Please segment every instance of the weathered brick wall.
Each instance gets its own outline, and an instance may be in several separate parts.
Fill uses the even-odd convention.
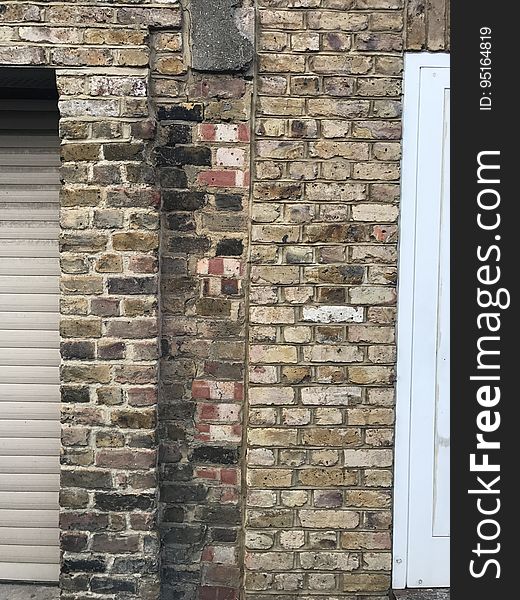
[[[241,452],[244,385],[245,315],[243,278],[247,253],[250,123],[253,48],[250,40],[253,21],[249,5],[227,0],[218,5],[192,0],[183,15],[177,1],[86,1],[75,3],[32,4],[17,2],[0,4],[0,63],[52,67],[57,69],[62,145],[62,310],[63,454],[61,516],[63,558],[62,597],[66,600],[104,597],[155,598],[159,595],[158,572],[162,565],[162,598],[232,599],[238,597],[241,575]],[[205,76],[204,70],[226,73]],[[161,382],[157,416],[158,376]]]
[[[182,14],[175,2],[141,2],[75,2],[59,3],[1,2],[0,7],[0,61],[1,65],[55,67],[57,75],[62,145],[61,248],[62,421],[61,538],[63,561],[61,584],[63,600],[94,598],[158,598],[158,542],[155,523],[156,507],[156,423],[158,336],[158,301],[159,194],[150,158],[154,133],[153,111],[149,95],[150,29],[179,28]]]
[[[160,516],[163,599],[233,600],[238,597],[241,577],[240,527],[242,518],[241,457],[244,388],[245,320],[245,281],[248,233],[250,117],[253,78],[239,65],[236,75],[193,71],[185,61],[171,52],[180,49],[181,39],[162,32],[155,37],[156,62],[153,82],[159,127],[155,150],[155,160],[162,189],[161,297],[162,315],[162,351],[159,414],[160,458]],[[214,43],[201,39],[214,71],[237,70],[217,63]],[[229,16],[223,5],[218,15],[204,14],[206,28],[219,29],[213,19],[224,20]],[[200,69],[207,68],[196,38],[189,49]],[[233,48],[222,56],[225,61],[236,60]]]
[[[255,173],[253,185],[250,316],[246,550],[246,596],[254,600],[356,596],[385,599],[390,585],[392,452],[394,412],[396,236],[399,192],[404,9],[402,0],[259,0],[258,64],[254,156]]]
[[[1,2],[0,7],[0,64],[55,67],[60,97],[62,152],[62,352],[63,356],[62,597],[66,600],[117,598],[157,600],[160,563],[163,600],[235,600],[241,594],[251,600],[364,596],[383,600],[389,587],[395,347],[394,334],[403,49],[445,50],[448,42],[447,5],[443,0],[257,0],[256,70],[251,69],[252,2],[190,0],[182,12],[177,0],[86,0],[62,3]],[[254,169],[251,195],[249,171],[251,149]],[[242,439],[247,435],[247,464]]]
[[[418,51],[422,50],[433,51],[449,51],[450,45],[450,0],[407,0],[406,7],[405,50],[412,51]]]

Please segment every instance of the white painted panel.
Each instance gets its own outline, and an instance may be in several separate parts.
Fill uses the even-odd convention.
[[[37,203],[25,203],[21,205],[17,203],[6,202],[2,202],[0,206],[0,220],[5,221],[20,222],[57,222],[56,217],[58,210],[58,203],[45,203],[41,202]]]
[[[0,276],[0,293],[42,293],[56,294],[59,290],[59,277],[55,276]]]
[[[29,418],[55,421],[60,419],[60,403],[56,402],[51,403],[43,402],[2,402],[0,410],[3,419],[27,419]]]
[[[52,349],[30,348],[0,348],[0,366],[36,366],[59,367],[61,359],[59,350]]]
[[[406,56],[403,161],[403,182],[401,203],[398,326],[397,407],[396,445],[396,481],[394,523],[394,587],[449,587],[449,504],[449,471],[445,462],[438,460],[440,456],[449,456],[449,171],[445,168],[449,162],[449,114],[446,110],[446,92],[449,88],[449,59],[445,56]]]
[[[49,549],[45,546],[39,546],[35,545],[27,546],[20,546],[0,544],[0,561],[4,561],[8,560],[13,561],[17,561],[23,563],[33,563],[40,562],[46,564],[54,564],[59,558],[59,551],[58,547]]]
[[[14,366],[5,367],[0,365],[0,383],[17,383],[21,381],[37,384],[59,384],[59,369],[55,367]]]
[[[8,510],[4,509],[0,511],[0,527],[42,527],[47,528],[58,527],[59,521],[59,516],[56,510],[18,510],[12,509]]]
[[[59,491],[60,479],[59,474],[32,474],[30,477],[25,474],[0,474],[0,492],[46,492]]]
[[[44,528],[22,527],[0,527],[0,539],[4,545],[28,545],[35,544],[45,546],[53,545],[55,546],[59,544],[59,528]]]
[[[59,569],[58,509],[60,436],[59,347],[59,214],[60,166],[56,102],[20,101],[0,101],[3,129],[10,126],[12,134],[0,136],[0,579],[31,581],[58,581]],[[54,129],[53,136],[44,129]]]
[[[0,166],[0,184],[17,184],[24,182],[29,185],[36,184],[50,184],[55,183],[56,179],[59,175],[57,167],[25,166],[11,166],[4,167]]]
[[[41,312],[31,311],[29,312],[0,312],[0,321],[6,329],[13,330],[48,330],[55,331],[59,329],[59,314],[55,312]]]
[[[0,437],[0,456],[53,456],[58,457],[60,452],[60,440],[58,437],[52,438],[39,438],[29,439],[25,437],[18,438],[12,437],[8,437],[4,438]]]
[[[6,580],[32,582],[51,583],[57,582],[59,578],[59,559],[56,563],[48,564],[20,563],[6,562],[8,561],[0,562],[0,579]]]
[[[22,226],[19,221],[0,221],[0,240],[5,239],[43,239],[54,240],[58,239],[60,231],[59,227],[56,222],[45,221],[37,222],[25,221]]]
[[[15,202],[26,203],[55,203],[58,198],[59,200],[59,185],[44,185],[33,186],[29,189],[24,187],[9,185],[2,185],[0,188],[0,204],[6,204]]]
[[[37,330],[25,330],[22,337],[19,330],[3,330],[0,339],[0,347],[9,348],[60,348],[60,339],[59,332],[55,331]]]
[[[59,295],[45,294],[0,294],[0,312],[14,312],[18,311],[35,312],[49,312],[58,314],[59,310]]]
[[[45,166],[56,167],[60,167],[60,160],[55,148],[4,147],[0,149],[0,163],[3,165],[25,165],[29,164],[40,167]]]
[[[0,473],[6,474],[11,473],[20,474],[25,473],[29,474],[40,473],[55,474],[59,473],[59,466],[54,458],[55,457],[37,456],[0,456]]]
[[[0,491],[0,509],[11,509],[16,506],[18,510],[56,510],[58,503],[58,492],[6,492]]]
[[[60,266],[58,262],[55,258],[12,258],[14,257],[4,258],[0,258],[0,275],[18,275],[19,273],[23,273],[27,276],[34,275],[53,275],[58,276],[60,273]]]
[[[51,258],[59,258],[59,243],[55,240],[26,240],[11,239],[7,240],[3,240],[0,246],[0,257],[12,257]]]
[[[5,402],[35,402],[52,403],[60,401],[60,390],[59,385],[25,384],[0,384],[0,403]]]
[[[3,438],[60,438],[60,424],[58,421],[38,420],[14,420],[0,419],[0,437]]]

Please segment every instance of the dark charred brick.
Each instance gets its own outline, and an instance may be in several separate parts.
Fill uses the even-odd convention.
[[[173,237],[170,237],[167,247],[170,252],[175,253],[181,253],[204,252],[210,248],[211,244],[211,240],[207,237],[202,236],[198,237],[190,236],[177,236]]]
[[[60,515],[60,527],[64,530],[94,531],[105,530],[108,526],[109,522],[108,515],[104,514],[96,514],[89,512],[82,511],[80,512],[62,512]]]
[[[224,464],[238,464],[238,449],[234,448],[228,448],[213,446],[201,446],[194,449],[191,454],[191,460],[196,463],[203,462],[201,463]]]
[[[180,105],[159,106],[158,111],[158,119],[162,121],[169,120],[202,122],[204,117],[204,112],[203,105],[199,103],[191,103],[186,105],[178,104]]]
[[[90,471],[78,469],[76,470],[66,470],[61,472],[61,485],[63,488],[70,487],[75,487],[87,489],[110,489],[112,486],[112,481],[111,472],[102,470]]]
[[[158,566],[157,561],[150,559],[119,557],[121,558],[116,558],[112,567],[111,572],[115,574],[136,574],[134,573],[147,574],[156,573]]]
[[[238,537],[238,532],[236,529],[226,528],[212,528],[210,531],[210,536],[213,541],[218,542],[236,542]]]
[[[160,183],[163,188],[186,188],[188,184],[187,176],[185,172],[181,169],[173,167],[161,169],[160,176]]]
[[[226,295],[237,295],[239,291],[238,284],[238,279],[223,278],[221,288],[222,293]]]
[[[174,275],[184,275],[187,270],[186,260],[184,258],[172,257],[164,257],[161,264],[161,271],[163,274]]]
[[[241,256],[244,250],[243,241],[240,239],[223,239],[218,242],[216,252],[216,256]]]
[[[131,124],[131,133],[132,137],[145,140],[149,140],[155,137],[156,129],[156,125],[155,120],[149,119],[142,121],[136,122]]]
[[[192,139],[192,126],[187,124],[175,123],[162,128],[163,137],[168,145],[182,144],[191,143]]]
[[[215,202],[217,209],[221,210],[234,211],[241,211],[243,207],[243,197],[237,194],[215,194]]]
[[[134,144],[126,142],[124,143],[118,143],[104,144],[103,147],[104,156],[105,160],[122,161],[132,161],[141,160],[143,156],[143,152],[144,148],[143,144]]]
[[[127,164],[126,167],[127,180],[132,183],[144,183],[152,185],[155,184],[155,172],[154,168],[149,165],[143,164]]]
[[[89,388],[85,387],[74,387],[62,386],[61,391],[61,401],[68,403],[85,403],[90,401],[90,397]]]
[[[162,485],[160,493],[160,499],[162,502],[171,503],[198,502],[205,500],[207,493],[207,488],[201,484],[185,485],[177,483],[171,485]]]
[[[185,512],[183,507],[168,507],[163,510],[161,522],[164,523],[172,522],[177,523],[182,523],[185,518]]]
[[[88,541],[88,537],[85,533],[69,532],[62,532],[60,539],[60,543],[62,550],[76,553],[84,551],[87,547]]]
[[[161,533],[162,542],[166,545],[190,544],[200,544],[202,541],[204,533],[203,527],[199,526],[178,526],[176,527],[171,527]]]
[[[182,454],[179,447],[172,444],[162,444],[159,447],[159,463],[165,463],[169,462],[171,463],[175,463],[180,461],[182,457]]]
[[[105,559],[98,557],[89,557],[91,558],[64,559],[62,566],[62,571],[65,573],[81,572],[98,573],[102,573],[106,572],[106,567],[107,567]]]
[[[178,165],[210,166],[212,163],[212,155],[210,147],[196,146],[179,146],[173,148],[169,151],[169,155],[173,164]]]
[[[104,342],[99,344],[97,354],[99,359],[104,360],[116,360],[125,358],[125,353],[126,347],[124,342],[118,342],[108,343]]]
[[[167,217],[167,225],[169,230],[175,231],[186,232],[193,231],[196,229],[194,221],[191,214],[169,214]]]
[[[207,198],[206,193],[195,191],[187,191],[165,190],[162,194],[163,210],[168,211],[193,211],[201,208],[206,204]]]
[[[142,494],[121,494],[95,493],[95,508],[102,511],[108,511],[119,512],[137,510],[148,510],[154,507],[155,501],[153,496]]]
[[[162,479],[164,483],[168,483],[178,481],[190,481],[193,477],[193,467],[188,464],[168,464],[162,466]]]
[[[113,593],[124,592],[137,593],[137,583],[135,580],[127,578],[119,578],[93,576],[90,583],[92,592],[103,593]]]
[[[152,294],[156,293],[157,287],[157,279],[154,277],[117,277],[117,278],[108,278],[108,287],[109,293],[114,294],[136,295],[147,294]]]
[[[213,361],[205,361],[204,366],[204,373],[215,376],[217,378],[236,380],[241,380],[243,376],[243,364],[239,363],[224,363]]]
[[[197,511],[198,515],[205,524],[215,524],[219,526],[226,525],[239,525],[241,520],[240,509],[236,506],[230,506],[220,505],[216,506],[212,505],[200,506]]]

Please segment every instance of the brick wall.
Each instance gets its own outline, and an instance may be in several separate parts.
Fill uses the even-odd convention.
[[[259,0],[258,57],[252,219],[248,419],[246,555],[246,597],[257,600],[361,595],[380,600],[387,597],[390,581],[392,453],[394,409],[396,238],[400,173],[401,93],[404,12],[402,0]]]
[[[0,7],[0,61],[1,65],[54,67],[57,73],[62,147],[61,235],[62,439],[60,514],[62,558],[61,596],[64,600],[120,597],[150,600],[158,597],[157,535],[155,522],[157,486],[156,481],[156,423],[158,336],[158,302],[159,194],[150,158],[155,128],[149,90],[150,28],[180,27],[181,13],[175,3],[154,3],[143,0],[139,3],[90,2],[64,3],[1,2]]]
[[[174,599],[233,600],[238,597],[240,578],[241,473],[240,468],[244,389],[245,307],[244,303],[248,221],[251,78],[243,75],[197,73],[185,68],[179,74],[169,74],[166,50],[171,44],[162,33],[156,38],[157,64],[162,70],[153,75],[157,98],[159,127],[155,150],[155,159],[162,188],[162,348],[160,404],[161,478],[160,484],[163,598]]]
[[[396,278],[403,49],[445,50],[447,43],[447,6],[443,1],[385,0],[257,0],[256,5],[256,61],[251,68],[252,1],[215,3],[191,0],[189,12],[171,0],[86,1],[70,3],[0,3],[0,64],[55,67],[60,97],[62,152],[62,304],[63,460],[61,507],[64,600],[108,599],[177,600],[293,599],[386,598],[390,582]]]

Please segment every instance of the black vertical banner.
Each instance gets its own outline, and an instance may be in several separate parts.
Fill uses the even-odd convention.
[[[520,198],[520,153],[515,148],[519,130],[518,105],[516,94],[518,56],[513,52],[518,41],[516,3],[452,0],[451,141],[451,419],[451,600],[488,600],[515,597],[520,569],[517,565],[517,537],[520,532],[518,506],[520,435],[518,416],[520,371],[518,344],[520,328],[518,322],[516,292],[520,278],[520,233],[518,215]]]

